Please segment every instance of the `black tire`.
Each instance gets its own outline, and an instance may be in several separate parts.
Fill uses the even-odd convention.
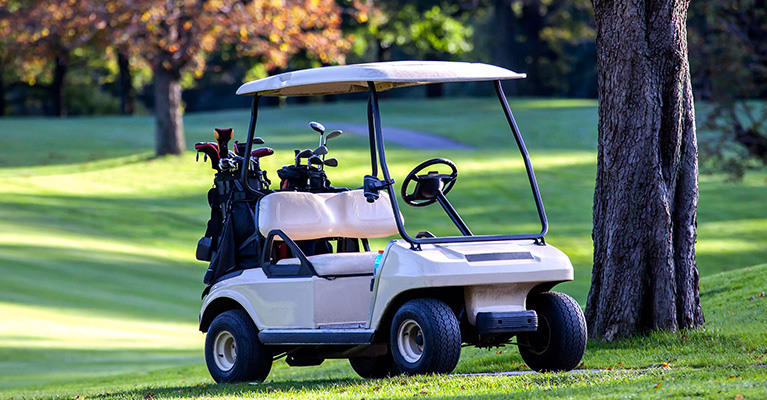
[[[258,340],[257,330],[249,315],[244,310],[231,310],[220,314],[212,322],[207,333],[205,345],[205,356],[208,369],[214,380],[218,383],[253,382],[263,382],[269,374],[272,364],[272,351]]]
[[[456,366],[460,357],[461,345],[461,334],[457,317],[447,304],[435,299],[426,298],[412,300],[402,305],[394,316],[390,330],[390,345],[393,358],[396,365],[401,372],[410,375],[437,373],[450,373]]]
[[[392,377],[401,374],[396,364],[395,363],[390,351],[387,354],[375,357],[364,357],[350,358],[349,361],[352,368],[360,377],[368,379],[375,379]]]
[[[536,311],[538,315],[538,331],[518,335],[519,349],[521,355],[526,364],[534,371],[569,371],[577,367],[581,361],[585,351],[587,339],[587,330],[584,315],[578,303],[571,297],[565,294],[556,292],[545,292],[528,297],[527,302],[527,308]]]

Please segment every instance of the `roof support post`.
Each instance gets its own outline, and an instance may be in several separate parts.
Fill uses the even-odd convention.
[[[383,139],[376,87],[374,82],[370,81],[368,83],[370,94],[368,105],[368,117],[371,145],[371,150],[373,162],[373,171],[376,172],[374,146],[377,148],[380,165],[387,191],[388,192],[398,230],[401,236],[416,248],[414,239],[408,235],[404,227],[400,212],[396,198],[396,194],[393,189],[393,181],[391,178],[386,161],[384,143]]]
[[[494,83],[497,95],[503,107],[506,117],[515,139],[523,159],[537,209],[542,229],[539,235],[542,241],[548,229],[548,224],[547,219],[537,183],[529,155],[518,127],[512,113],[509,105],[502,88],[501,81],[497,79]]]
[[[248,175],[250,156],[252,150],[256,124],[257,120],[258,104],[260,97],[257,93],[253,99],[251,117],[247,137],[246,151],[243,155],[243,162],[241,170],[241,181],[243,187],[248,194],[258,194],[258,192],[249,185]]]

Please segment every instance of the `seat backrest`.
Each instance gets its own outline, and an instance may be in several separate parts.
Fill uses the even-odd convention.
[[[292,240],[304,240],[334,237],[363,238],[376,238],[389,236],[397,233],[398,231],[388,194],[382,191],[378,200],[372,203],[367,202],[361,189],[335,193],[275,192],[263,197],[258,203],[258,228],[262,235],[267,235],[272,229],[279,229],[286,233]]]

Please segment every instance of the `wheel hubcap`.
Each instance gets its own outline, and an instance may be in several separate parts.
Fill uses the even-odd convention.
[[[223,331],[218,333],[214,341],[214,357],[216,366],[223,371],[230,371],[234,366],[237,358],[236,347],[236,343],[233,336],[227,331]]]
[[[420,326],[415,320],[407,319],[401,323],[398,331],[397,340],[398,349],[401,356],[409,363],[415,363],[419,361],[423,353],[423,348],[424,342],[423,333]]]

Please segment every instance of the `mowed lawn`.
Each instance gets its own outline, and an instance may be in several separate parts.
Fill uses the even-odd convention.
[[[212,169],[191,151],[181,157],[152,158],[153,120],[149,117],[98,117],[59,119],[0,118],[0,306],[0,397],[97,395],[106,392],[108,397],[172,397],[221,396],[335,398],[381,398],[423,396],[491,396],[514,391],[534,397],[561,395],[593,397],[634,387],[651,390],[641,397],[660,396],[666,387],[709,394],[724,388],[727,396],[765,393],[765,368],[767,347],[764,267],[755,267],[767,260],[767,185],[764,172],[748,174],[743,182],[731,183],[719,176],[701,176],[697,247],[707,325],[705,329],[684,334],[659,334],[609,345],[590,343],[583,368],[612,369],[569,374],[475,377],[407,378],[368,382],[360,381],[345,361],[329,361],[319,367],[290,368],[277,361],[268,385],[211,386],[202,355],[203,335],[196,330],[205,264],[194,260],[194,247],[210,214],[204,196],[212,181]],[[399,182],[419,162],[437,156],[451,158],[459,167],[459,179],[449,198],[475,233],[531,232],[540,230],[519,156],[496,99],[448,99],[435,102],[387,100],[381,102],[383,126],[395,126],[442,135],[470,146],[473,150],[413,150],[389,144],[387,154],[393,177]],[[558,286],[584,304],[590,280],[591,240],[591,212],[596,160],[596,103],[588,100],[527,100],[511,101],[531,154],[551,226],[546,240],[569,254],[576,269],[576,281]],[[257,131],[277,153],[262,162],[275,182],[277,167],[292,162],[293,149],[317,146],[317,136],[306,124],[315,119],[333,130],[333,122],[365,125],[365,103],[352,102],[262,109]],[[359,187],[370,170],[366,137],[348,132],[328,144],[332,155],[342,164],[327,173],[335,186]],[[236,138],[243,139],[248,120],[247,110],[187,115],[185,120],[188,143],[212,140],[213,127],[234,127]],[[487,350],[465,349],[456,373],[475,373],[525,369],[515,347]],[[425,208],[403,208],[409,232],[427,229],[438,234],[456,234],[456,229],[437,205]]]

